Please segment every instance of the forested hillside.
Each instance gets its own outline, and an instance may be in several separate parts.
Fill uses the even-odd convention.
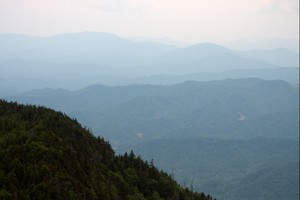
[[[133,152],[122,156],[116,155],[109,144],[100,137],[96,138],[87,130],[82,128],[78,122],[61,113],[41,107],[19,105],[15,103],[8,103],[1,100],[0,105],[0,199],[99,199],[116,200],[171,199],[189,199],[208,200],[212,198],[201,193],[193,193],[187,189],[180,186],[167,174],[158,170],[152,163],[148,163],[135,156]]]

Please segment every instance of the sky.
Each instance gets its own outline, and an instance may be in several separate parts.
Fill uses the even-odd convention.
[[[166,37],[182,43],[211,42],[218,42],[242,40],[249,38],[272,38],[299,39],[299,0],[0,0],[0,33],[12,33],[39,36],[48,36],[57,34],[87,31],[106,32],[112,33],[124,37],[129,37],[144,36],[158,38],[162,38]]]

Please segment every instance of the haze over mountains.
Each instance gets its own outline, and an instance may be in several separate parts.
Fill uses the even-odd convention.
[[[298,83],[300,78],[296,75],[299,70],[299,53],[286,49],[239,51],[235,51],[216,44],[206,43],[194,45],[183,48],[151,42],[137,42],[122,38],[112,34],[107,33],[81,32],[83,33],[66,34],[49,37],[32,37],[23,35],[5,34],[0,35],[0,71],[1,95],[3,96],[46,87],[76,90],[97,83],[109,85],[123,85],[137,83],[169,84],[189,80],[210,80],[229,78],[235,78],[252,77],[246,74],[255,74],[258,78],[273,79],[282,79],[294,83]]]
[[[240,51],[210,43],[197,44],[186,47],[180,47],[152,42],[134,41],[126,39],[107,33],[84,32],[73,34],[66,34],[49,37],[32,37],[12,34],[0,35],[0,97],[21,103],[43,105],[68,114],[90,129],[93,134],[102,136],[109,141],[118,153],[133,150],[142,157],[155,162],[158,167],[172,174],[181,184],[199,191],[208,192],[219,199],[258,199],[262,200],[285,199],[298,200],[299,194],[299,53],[283,48]]]

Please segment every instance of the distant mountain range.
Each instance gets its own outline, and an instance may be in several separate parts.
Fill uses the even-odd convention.
[[[186,73],[195,72],[220,71],[224,71],[228,69],[238,69],[261,68],[261,66],[272,67],[272,65],[284,67],[292,67],[299,66],[299,57],[298,53],[286,49],[243,51],[242,53],[238,51],[234,51],[222,46],[210,43],[206,43],[198,44],[183,48],[151,42],[136,42],[107,33],[85,32],[80,33],[66,34],[49,37],[33,37],[22,35],[4,34],[0,35],[0,61],[15,60],[15,59],[29,61],[33,61],[51,63],[70,63],[89,64],[96,65],[100,68],[110,67],[114,68],[123,69],[130,68],[136,70],[140,68],[144,71],[148,70],[155,74],[163,73],[156,68],[165,68],[172,67],[170,73],[177,74],[176,66]],[[218,57],[223,62],[217,62],[219,67],[210,68],[209,62],[218,61]],[[231,59],[231,63],[226,63],[227,59]],[[238,65],[238,63],[243,63],[243,65]],[[196,66],[190,66],[191,63]]]
[[[155,83],[156,77],[167,76],[180,76],[180,80],[190,80],[191,76],[182,75],[202,73],[205,78],[208,73],[210,77],[202,80],[215,80],[219,77],[226,78],[242,78],[246,76],[236,77],[238,73],[245,74],[254,69],[255,77],[273,79],[281,78],[287,81],[300,82],[295,74],[286,76],[292,67],[294,71],[299,69],[299,54],[290,50],[284,49],[241,51],[235,51],[222,46],[210,43],[198,44],[183,48],[151,42],[138,42],[122,38],[112,34],[107,33],[81,32],[83,33],[66,34],[49,37],[32,37],[23,35],[5,34],[0,35],[0,80],[2,96],[45,87],[56,88],[79,89],[95,83],[114,85],[132,83],[137,79],[141,81],[145,77],[153,77],[150,83]],[[281,76],[278,69],[286,75]]]

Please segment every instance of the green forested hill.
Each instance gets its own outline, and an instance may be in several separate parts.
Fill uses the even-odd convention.
[[[209,195],[200,194],[191,192],[187,189],[180,186],[167,174],[159,171],[152,163],[145,162],[131,152],[130,154],[125,153],[123,156],[117,156],[111,148],[110,144],[99,137],[95,138],[89,131],[82,128],[77,121],[71,119],[62,113],[59,113],[49,109],[35,106],[26,106],[0,101],[0,199],[97,199],[114,200],[126,199],[130,200],[137,199],[141,200],[146,199],[197,199],[201,200],[212,199]]]

